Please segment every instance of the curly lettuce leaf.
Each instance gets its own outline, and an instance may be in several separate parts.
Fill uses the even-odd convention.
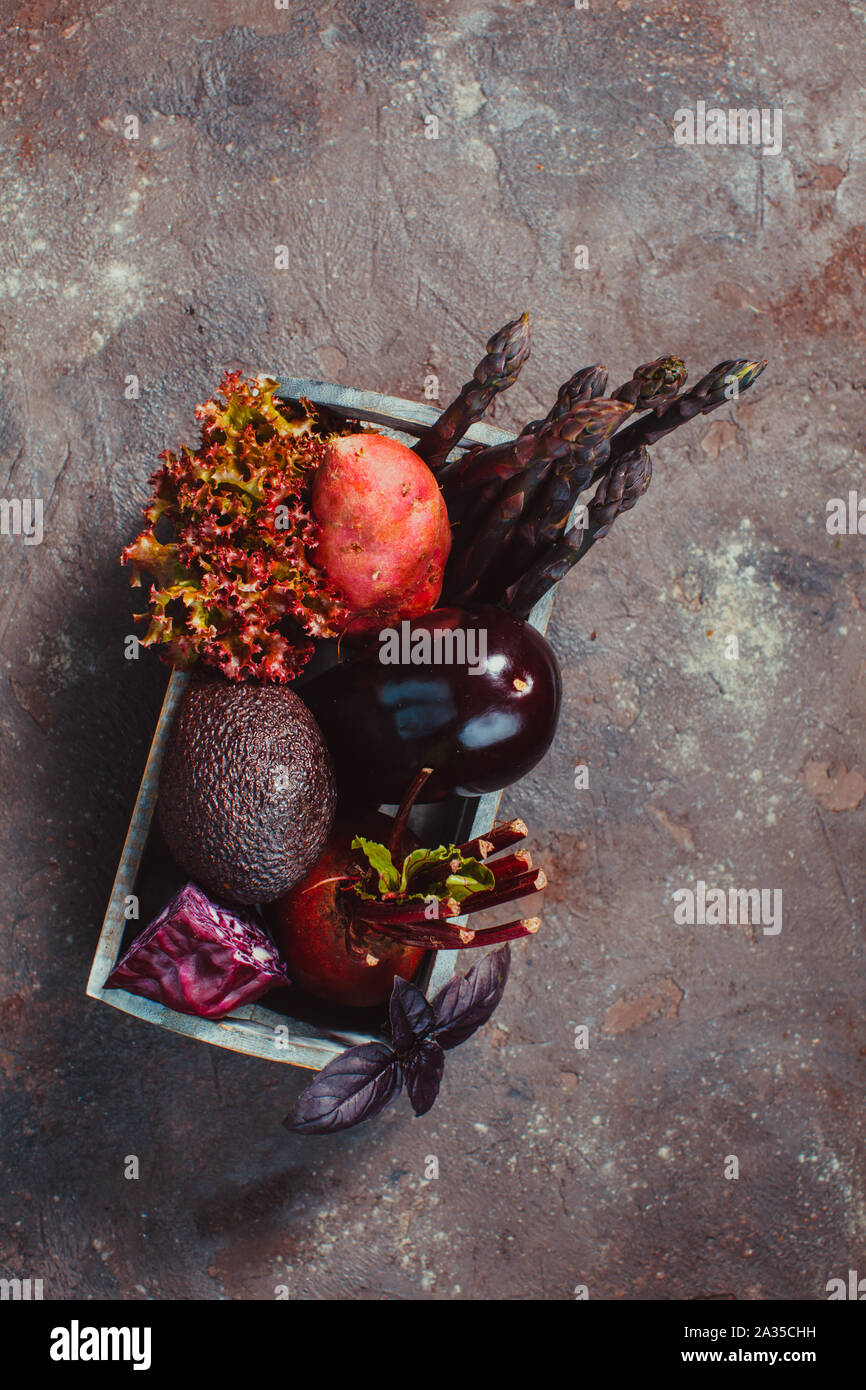
[[[342,601],[313,560],[320,533],[306,504],[312,476],[330,439],[356,428],[350,421],[331,426],[308,401],[291,410],[276,401],[277,380],[263,376],[246,381],[237,372],[224,375],[221,394],[195,408],[201,427],[201,447],[162,453],[163,465],[152,477],[153,496],[145,511],[146,527],[121,557],[133,567],[132,584],[140,587],[144,573],[152,578],[148,613],[136,615],[148,624],[141,644],[161,647],[173,663],[187,666],[199,659],[233,679],[256,678],[284,682],[294,679],[312,654],[314,639],[339,635],[349,617]],[[170,522],[175,535],[166,543],[154,531],[159,522]]]

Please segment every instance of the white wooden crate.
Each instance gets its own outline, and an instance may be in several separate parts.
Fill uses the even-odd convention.
[[[332,1026],[292,1017],[268,1006],[268,996],[217,1021],[187,1015],[122,989],[105,990],[105,982],[119,958],[129,923],[124,914],[125,899],[135,894],[145,850],[151,835],[160,771],[169,731],[188,680],[186,672],[172,672],[146,764],[90,972],[87,995],[155,1025],[221,1047],[283,1063],[318,1070],[351,1045],[379,1039],[380,1033],[371,1029],[352,1031],[341,1020]],[[375,425],[410,445],[440,414],[436,408],[396,398],[317,381],[282,378],[279,395],[288,400],[306,398],[341,415]],[[478,798],[464,799],[454,813],[453,825],[437,828],[438,838],[461,842],[485,833],[493,826],[501,797],[501,791]],[[416,981],[430,997],[454,974],[457,952],[427,953]],[[468,431],[459,449],[474,443],[497,444],[512,437],[486,424],[477,424]],[[552,603],[552,591],[534,609],[529,621],[542,632],[546,629]],[[425,836],[425,820],[432,825],[438,808],[418,807],[411,823],[422,840]],[[147,923],[135,922],[136,933]]]

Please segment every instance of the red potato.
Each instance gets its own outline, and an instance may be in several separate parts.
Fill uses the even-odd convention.
[[[404,444],[373,432],[335,438],[329,445],[312,483],[312,512],[322,531],[314,558],[354,612],[378,623],[424,614],[436,606],[451,545],[451,534],[446,506],[435,477],[422,460]],[[361,624],[355,621],[350,630],[357,632]]]

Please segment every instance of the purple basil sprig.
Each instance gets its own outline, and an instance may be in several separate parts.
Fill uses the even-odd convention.
[[[349,1049],[321,1070],[301,1095],[285,1124],[288,1129],[305,1134],[329,1134],[345,1130],[374,1117],[398,1094],[404,1082],[416,1117],[426,1113],[435,1102],[444,1070],[445,1052],[465,1041],[490,1018],[503,996],[510,968],[510,947],[506,944],[488,954],[463,977],[454,977],[430,1003],[416,986],[398,977],[394,981],[389,1009],[392,1043],[372,1042]]]

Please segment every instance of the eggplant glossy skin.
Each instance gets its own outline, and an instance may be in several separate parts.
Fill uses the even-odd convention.
[[[381,638],[359,657],[335,667],[304,686],[303,697],[322,729],[336,768],[339,793],[344,801],[397,805],[413,777],[423,766],[435,769],[418,800],[432,802],[450,794],[471,796],[497,790],[518,781],[540,761],[553,741],[561,708],[561,678],[557,659],[548,641],[527,623],[496,607],[480,606],[471,610],[443,608],[391,630],[399,637],[399,662],[382,660],[396,651],[393,638],[389,651]],[[423,661],[425,641],[433,659]],[[469,659],[449,660],[464,650]]]

